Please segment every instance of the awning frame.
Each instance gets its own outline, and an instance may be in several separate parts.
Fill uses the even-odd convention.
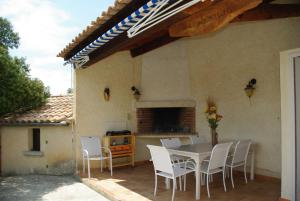
[[[187,0],[151,0],[135,11],[130,15],[100,36],[95,40],[73,56],[66,62],[72,64],[76,68],[80,68],[89,61],[89,54],[98,48],[104,45],[116,37],[128,30],[131,29],[131,34],[127,33],[132,37],[137,35],[150,28],[162,21],[191,6],[201,1],[206,1],[204,0],[192,0],[177,7],[177,5]],[[175,7],[176,7],[174,10],[170,10]],[[135,27],[132,29],[130,28]]]
[[[203,2],[206,0],[192,0],[188,2],[181,5],[179,4],[185,1],[183,0],[178,0],[174,3],[170,5],[170,0],[162,0],[161,2],[141,19],[128,30],[127,33],[128,37],[131,38],[145,31],[161,22],[170,17],[193,5],[201,1]],[[175,7],[175,9],[171,10],[171,9]]]

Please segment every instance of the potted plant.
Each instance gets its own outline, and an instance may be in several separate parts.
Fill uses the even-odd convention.
[[[219,121],[223,118],[223,116],[217,113],[217,107],[214,101],[210,98],[208,98],[207,101],[207,107],[205,111],[205,114],[208,122],[211,129],[212,145],[212,146],[216,146],[214,145],[218,144],[218,135],[216,130],[218,126]]]

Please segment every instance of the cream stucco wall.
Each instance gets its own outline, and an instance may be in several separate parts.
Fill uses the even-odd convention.
[[[145,54],[136,59],[143,61],[140,66],[141,70],[140,77],[140,87],[144,94],[141,97],[141,101],[145,101],[172,100],[183,100],[191,98],[191,86],[189,68],[188,54],[187,49],[187,45],[185,41],[181,41],[172,43],[154,51]]]
[[[256,145],[256,167],[258,173],[271,176],[280,177],[281,168],[280,95],[279,60],[279,51],[300,47],[300,18],[291,18],[266,21],[232,24],[217,32],[203,37],[193,37],[177,41],[135,58],[131,58],[128,52],[121,52],[101,61],[86,69],[76,71],[76,135],[104,135],[107,129],[129,129],[136,131],[135,106],[130,87],[134,85],[141,89],[142,95],[141,100],[147,101],[164,100],[194,100],[196,104],[196,131],[209,138],[209,130],[203,113],[206,97],[211,96],[217,101],[219,112],[225,116],[218,129],[220,139],[252,139]],[[148,152],[144,145],[148,143],[159,143],[158,140],[137,139],[137,160],[144,160],[148,158]],[[256,91],[250,103],[243,90],[250,78],[256,78],[258,82]],[[103,90],[107,85],[111,90],[111,101],[105,102],[103,98]],[[77,142],[78,153],[80,147]]]
[[[40,136],[42,156],[25,156],[23,151],[29,151],[30,141],[29,133],[31,132],[32,127],[1,127],[1,148],[2,170],[3,175],[36,173],[49,174],[55,174],[72,173],[74,170],[74,155],[72,149],[72,135],[70,126],[56,126],[46,127],[33,127],[36,128],[40,128]]]
[[[76,105],[75,122],[77,139],[77,154],[79,162],[79,166],[81,166],[81,160],[80,141],[79,136],[93,136],[97,135],[104,136],[107,130],[131,129],[132,125],[131,120],[134,113],[132,109],[132,97],[130,89],[133,84],[134,76],[134,68],[135,64],[128,52],[121,52],[93,65],[89,68],[82,70],[77,70],[75,77],[76,87],[75,91],[76,95]],[[106,87],[110,87],[110,100],[105,102],[103,92]],[[97,161],[92,161],[91,166],[93,167],[98,164]]]
[[[188,40],[188,46],[190,66],[190,72],[192,76],[192,93],[198,102],[197,122],[196,126],[199,133],[207,134],[208,130],[206,126],[204,116],[202,112],[205,105],[205,98],[212,95],[218,103],[220,113],[224,115],[224,119],[220,125],[219,130],[220,139],[242,139],[251,138],[256,144],[256,162],[257,172],[261,174],[280,177],[281,165],[281,148],[280,115],[280,84],[279,71],[280,61],[279,52],[283,50],[294,48],[300,46],[300,39],[298,35],[300,31],[300,18],[294,18],[292,19],[273,20],[271,21],[236,24],[232,25],[211,37],[207,37],[200,40],[194,39]],[[250,103],[243,90],[244,87],[251,78],[257,78],[257,89]]]

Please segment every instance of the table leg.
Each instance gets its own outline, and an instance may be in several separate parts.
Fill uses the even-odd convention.
[[[165,181],[166,189],[170,189],[170,179],[169,178],[165,178]]]
[[[254,180],[254,168],[255,156],[255,152],[253,148],[251,155],[251,164],[250,175],[250,179],[253,180]]]
[[[195,171],[196,177],[196,194],[195,198],[196,200],[200,200],[200,184],[201,186],[200,177],[200,162],[199,158],[195,159],[197,158],[193,159],[195,160],[196,166],[196,173]]]

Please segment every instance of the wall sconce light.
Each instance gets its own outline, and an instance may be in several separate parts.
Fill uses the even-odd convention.
[[[134,86],[132,86],[131,89],[133,91],[133,95],[136,101],[138,101],[140,98],[141,94],[139,90]]]
[[[110,97],[110,90],[107,86],[104,90],[104,94],[103,92],[104,96],[104,100],[106,101],[109,101]]]
[[[244,90],[245,90],[245,92],[249,99],[251,98],[254,92],[255,88],[255,87],[257,80],[253,78],[253,80],[252,78],[246,86]]]

